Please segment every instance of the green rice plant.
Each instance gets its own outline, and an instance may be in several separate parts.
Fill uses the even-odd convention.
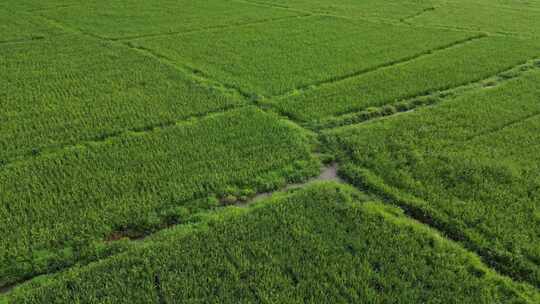
[[[540,206],[538,202],[540,183],[539,167],[540,137],[540,71],[532,70],[497,87],[479,89],[438,105],[398,116],[325,132],[324,141],[335,150],[344,164],[343,173],[350,181],[361,188],[375,192],[408,210],[409,214],[444,231],[448,236],[463,243],[467,247],[477,252],[491,265],[500,271],[513,277],[540,286],[540,230]]]
[[[86,141],[100,140],[130,130],[139,130],[174,124],[176,121],[244,104],[242,98],[237,94],[203,84],[188,77],[182,72],[153,58],[126,47],[76,35],[65,35],[29,43],[0,45],[0,120],[2,124],[0,135],[0,164]]]
[[[532,41],[508,37],[486,37],[447,49],[437,51],[425,56],[400,64],[379,69],[340,81],[328,84],[312,89],[308,89],[300,94],[293,95],[267,101],[282,111],[298,120],[309,124],[324,123],[336,116],[363,111],[368,107],[385,105],[394,103],[399,100],[425,95],[435,92],[452,88],[487,78],[523,63],[528,59],[540,56],[540,44]]]
[[[198,224],[177,226],[162,232],[137,247],[113,257],[20,286],[7,295],[9,303],[154,303],[185,303],[189,302],[250,303],[262,302],[281,303],[530,303],[537,303],[540,293],[529,285],[516,283],[496,273],[484,265],[477,256],[441,236],[435,231],[404,216],[400,209],[372,201],[350,187],[331,183],[320,183],[286,194],[281,194],[248,208],[228,208],[203,219]]]
[[[209,77],[236,88],[248,94],[253,93],[267,97],[284,94],[291,94],[298,89],[304,89],[321,83],[332,82],[397,62],[403,61],[429,52],[434,49],[445,47],[472,39],[479,35],[462,32],[394,26],[384,24],[325,16],[306,17],[276,21],[271,24],[256,24],[236,28],[196,33],[139,39],[131,42],[133,46],[149,49],[172,61],[184,64],[201,71]]]
[[[0,170],[0,261],[0,286],[17,280],[64,267],[84,259],[83,253],[95,244],[121,236],[138,237],[168,225],[183,221],[182,215],[218,207],[220,198],[238,193],[243,196],[275,189],[288,183],[301,181],[319,173],[320,163],[310,155],[313,137],[289,123],[256,109],[249,107],[149,131],[133,132],[99,142],[75,147],[6,166]]]
[[[293,17],[299,14],[288,10],[265,7],[247,2],[215,0],[198,1],[182,0],[161,0],[154,2],[135,0],[112,1],[90,0],[75,5],[42,11],[40,14],[65,26],[105,38],[112,39],[195,31],[213,28],[217,28],[269,21],[276,19]]]
[[[261,3],[274,6],[285,7],[307,11],[314,13],[334,15],[351,18],[366,18],[378,20],[396,20],[406,18],[410,16],[418,14],[426,10],[432,9],[434,5],[431,0],[390,0],[386,1],[372,0],[357,1],[353,0],[332,1],[322,0],[249,0],[250,2]]]

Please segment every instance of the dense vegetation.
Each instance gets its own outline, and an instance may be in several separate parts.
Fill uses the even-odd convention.
[[[186,32],[204,29],[225,27],[259,22],[296,16],[298,13],[283,9],[264,7],[248,2],[215,0],[198,1],[182,0],[159,0],[159,6],[153,2],[134,0],[113,1],[91,0],[83,4],[79,3],[53,10],[47,10],[40,13],[41,15],[71,27],[102,37],[113,39]],[[100,14],[95,12],[106,12],[106,14]]]
[[[332,303],[350,302],[377,303],[532,303],[540,299],[538,293],[525,285],[518,285],[488,269],[476,256],[440,236],[435,232],[405,217],[399,209],[366,200],[364,196],[349,187],[330,183],[314,185],[291,194],[279,196],[246,209],[232,209],[201,219],[195,224],[173,228],[120,255],[23,286],[12,294],[10,303],[175,303],[196,302],[245,303],[269,302],[276,303],[304,303],[309,302]]]
[[[296,89],[375,69],[393,62],[406,60],[437,48],[442,48],[479,36],[475,34],[460,32],[436,30],[384,25],[372,22],[350,20],[329,16],[311,16],[302,18],[288,19],[276,21],[270,27],[265,24],[255,24],[232,29],[151,38],[132,41],[133,45],[150,49],[176,62],[184,63],[247,93],[268,97],[288,93]]]
[[[211,208],[220,202],[203,199],[208,197],[249,196],[259,191],[267,191],[291,182],[300,181],[319,172],[319,163],[310,156],[309,138],[304,132],[273,116],[252,108],[245,108],[148,132],[133,133],[52,154],[4,167],[0,172],[0,216],[0,277],[4,283],[71,264],[85,253],[85,248],[105,239],[116,231],[135,234],[145,233],[180,220],[191,209]]]
[[[434,107],[422,109],[409,114],[327,132],[329,144],[341,151],[345,164],[343,173],[358,186],[375,191],[402,205],[420,219],[438,227],[455,239],[463,242],[486,257],[489,262],[505,273],[540,286],[540,207],[538,198],[540,194],[539,154],[540,128],[540,70],[526,72],[522,77],[511,80],[497,87],[472,92]]]
[[[376,70],[343,80],[307,90],[301,93],[270,101],[282,111],[303,122],[313,122],[322,121],[351,112],[358,112],[374,106],[392,105],[401,100],[429,94],[436,91],[449,89],[483,79],[511,68],[522,63],[528,59],[540,56],[540,43],[532,43],[531,41],[507,37],[485,37],[452,47],[435,51],[424,56],[399,64]]]
[[[2,0],[0,8],[0,303],[141,303],[208,302],[441,303],[540,303],[540,0],[85,0]],[[305,184],[311,178],[352,184]],[[274,189],[289,190],[261,203]]]
[[[188,117],[231,107],[243,103],[237,96],[223,93],[218,89],[199,84],[174,68],[127,48],[76,35],[63,35],[49,39],[30,43],[0,45],[0,66],[2,109],[0,116],[2,131],[0,135],[0,163],[38,153],[42,151],[84,141],[98,140],[128,130],[139,130],[162,125],[169,125]],[[58,52],[63,56],[52,56]]]

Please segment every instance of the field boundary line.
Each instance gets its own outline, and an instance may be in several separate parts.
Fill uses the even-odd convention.
[[[36,152],[22,156],[18,156],[7,158],[3,164],[0,164],[0,169],[5,169],[13,166],[17,166],[31,161],[34,159],[43,157],[52,156],[78,147],[85,148],[92,146],[96,144],[101,144],[109,142],[121,137],[126,136],[140,135],[163,130],[202,120],[213,116],[225,114],[229,112],[245,108],[256,107],[253,105],[245,103],[246,104],[232,105],[198,114],[193,115],[177,120],[152,124],[139,127],[126,128],[117,132],[113,132],[105,135],[87,139],[72,143],[62,145],[43,147]]]
[[[538,116],[540,116],[540,111],[538,111],[533,113],[517,119],[511,121],[499,126],[480,132],[477,133],[467,137],[463,140],[462,140],[456,143],[458,144],[465,144],[478,138],[481,138],[487,135],[494,134],[521,123],[525,122]],[[451,145],[444,145],[443,148],[449,147]]]
[[[521,77],[523,73],[540,68],[540,58],[533,58],[505,70],[496,73],[485,78],[470,82],[446,89],[416,95],[399,99],[377,107],[368,107],[337,114],[312,124],[306,123],[307,127],[314,130],[326,130],[333,129],[384,118],[388,118],[413,111],[421,107],[433,106],[446,100],[458,98],[462,94],[481,89],[489,89],[497,87],[513,79]],[[400,104],[403,108],[397,108]],[[370,110],[366,109],[373,108]]]
[[[188,77],[205,87],[217,90],[226,95],[233,96],[239,95],[248,100],[252,98],[252,94],[245,92],[234,86],[230,86],[222,83],[206,75],[202,71],[184,64],[178,64],[173,60],[151,49],[140,46],[135,46],[130,43],[130,41],[117,41],[102,37],[79,29],[66,26],[56,20],[43,16],[39,16],[46,20],[69,33],[85,36],[102,41],[107,42],[114,46],[123,47],[143,55],[143,56],[154,59],[159,63],[165,65],[174,69],[183,75]]]
[[[418,17],[422,15],[433,11],[437,9],[439,7],[434,6],[430,6],[432,7],[425,8],[418,12],[414,14],[407,16],[403,18],[399,19],[399,21],[408,25],[409,25],[413,24],[409,22],[409,21]]]
[[[317,81],[304,85],[298,87],[285,93],[269,97],[269,99],[282,99],[309,91],[317,90],[318,88],[361,76],[367,74],[383,69],[404,64],[426,56],[433,55],[433,54],[469,43],[472,43],[478,40],[489,37],[485,34],[478,34],[467,38],[462,39],[431,49],[422,51],[415,54],[387,62],[368,68],[363,69],[345,74],[328,78],[323,80]]]
[[[288,183],[282,187],[268,192],[258,192],[245,201],[238,201],[228,204],[221,203],[216,210],[226,208],[236,207],[239,208],[248,208],[253,205],[278,193],[285,193],[289,191],[303,188],[317,182],[327,182],[331,181],[345,184],[345,182],[341,177],[337,175],[338,168],[335,162],[328,165],[322,165],[319,176],[308,178],[304,181],[295,183]],[[75,267],[86,266],[126,253],[123,251],[116,253],[92,260],[83,260],[81,265],[79,260],[74,264],[69,265],[56,270],[42,273],[28,277],[0,287],[0,297],[7,295],[14,289],[18,287],[31,282],[38,277],[43,276],[50,276],[67,272]],[[184,223],[177,223],[165,226],[157,230],[133,237],[127,236],[122,236],[128,239],[132,244],[140,244],[144,246],[144,241],[152,242],[154,236],[158,235],[162,232],[180,226],[190,224]],[[209,193],[184,201],[187,202],[212,196],[215,193]],[[214,212],[211,210],[207,210],[202,213],[209,213]],[[104,238],[103,242],[114,242]]]
[[[278,9],[292,11],[290,12],[302,13],[312,15],[321,15],[317,13],[312,11],[290,7],[285,5],[281,5],[251,0],[232,0],[233,2],[249,4],[257,6]]]
[[[436,231],[445,239],[453,242],[464,250],[479,257],[483,264],[492,271],[515,282],[526,284],[534,288],[539,288],[538,284],[529,281],[525,278],[521,278],[504,270],[505,265],[496,261],[500,257],[496,253],[490,256],[489,251],[473,243],[467,233],[456,228],[452,227],[452,220],[446,220],[439,216],[440,212],[430,207],[427,201],[406,191],[401,190],[388,183],[380,176],[368,168],[362,167],[354,172],[343,173],[346,182],[361,191],[365,193],[373,195],[378,198],[385,204],[399,207],[408,218],[417,222]],[[341,155],[340,163],[342,161],[355,163],[350,151],[347,151]],[[353,175],[359,179],[359,181],[354,180]]]
[[[277,22],[284,20],[306,18],[315,16],[311,14],[301,14],[303,15],[286,16],[282,17],[265,19],[256,21],[220,26],[207,27],[203,28],[183,31],[178,31],[163,33],[144,34],[140,35],[118,37],[113,38],[103,37],[103,39],[114,41],[118,41],[122,42],[127,41],[134,41],[157,37],[178,36],[187,35],[195,33],[214,32],[218,32],[224,30],[240,28],[255,25]]]
[[[19,44],[31,42],[34,42],[47,39],[43,36],[38,36],[40,37],[35,37],[23,39],[18,39],[6,40],[0,41],[0,45],[11,44]]]
[[[238,86],[224,83],[205,73],[184,63],[177,63],[166,56],[146,47],[131,45],[129,41],[121,43],[132,49],[141,52],[159,61],[164,64],[176,69],[182,73],[190,75],[197,82],[222,92],[240,96],[247,105],[251,105],[256,107],[265,112],[274,114],[280,118],[285,119],[299,128],[309,133],[313,133],[313,130],[305,127],[300,123],[288,114],[273,108],[273,107],[261,102],[261,96],[251,92],[244,90]]]

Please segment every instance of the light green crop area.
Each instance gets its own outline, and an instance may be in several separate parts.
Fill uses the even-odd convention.
[[[328,183],[315,185],[291,194],[280,196],[251,208],[220,213],[190,227],[171,229],[140,247],[108,259],[21,288],[13,293],[10,303],[43,303],[53,301],[57,303],[152,303],[158,301],[169,303],[181,303],[193,301],[239,303],[254,303],[265,301],[276,303],[304,303],[308,302],[341,303],[385,303],[394,302],[419,303],[534,303],[539,294],[525,285],[517,285],[488,269],[477,257],[432,231],[405,217],[400,210],[377,202],[365,201],[361,194],[348,187]]]
[[[433,108],[429,108],[391,118],[327,132],[329,144],[342,151],[345,165],[343,171],[356,185],[379,192],[451,235],[455,239],[462,240],[468,247],[478,251],[497,268],[536,285],[540,284],[540,206],[538,198],[540,194],[539,156],[540,140],[540,72],[533,71],[495,88],[485,89],[462,96]]]

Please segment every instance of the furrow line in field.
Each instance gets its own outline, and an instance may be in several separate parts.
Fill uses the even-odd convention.
[[[425,8],[418,12],[414,14],[403,18],[399,20],[401,22],[409,25],[411,24],[409,21],[422,15],[432,11],[436,10],[436,7],[434,6],[426,8]]]
[[[301,15],[280,17],[243,23],[226,25],[224,26],[217,26],[198,29],[189,30],[185,31],[178,31],[163,33],[145,34],[143,35],[127,36],[116,38],[103,38],[112,41],[133,41],[141,39],[159,37],[187,35],[187,34],[198,33],[210,32],[222,30],[239,28],[248,26],[261,24],[270,23],[283,20],[300,18],[304,18],[314,16],[311,14],[303,14]]]
[[[24,39],[20,39],[8,40],[0,41],[0,44],[16,44],[21,43],[34,42],[39,40],[43,40],[46,38],[42,36],[38,36],[40,37],[35,37]]]
[[[408,20],[411,16],[398,20],[386,18],[375,18],[365,15],[354,17],[334,14],[326,12],[319,12],[311,10],[305,10],[269,3],[261,2],[253,0],[234,0],[238,2],[256,4],[267,7],[285,9],[296,12],[301,12],[315,16],[325,16],[349,20],[360,20],[372,23],[411,28],[439,29],[444,30],[460,32],[465,32],[475,34],[488,34],[491,36],[516,36],[516,33],[495,33],[472,29],[447,26],[424,25],[401,22],[402,19]],[[428,8],[427,11],[422,11],[422,15],[430,10]]]
[[[57,5],[55,6],[38,8],[26,10],[26,12],[31,13],[37,12],[54,10],[66,8],[76,7],[80,7],[82,5],[78,4],[65,4],[61,5]]]
[[[368,169],[364,168],[360,170],[356,170],[344,174],[345,181],[358,189],[364,192],[375,196],[385,203],[396,206],[403,210],[404,214],[423,225],[435,230],[442,236],[447,239],[455,242],[468,251],[478,255],[485,265],[496,273],[508,277],[517,282],[527,282],[527,281],[505,270],[501,265],[497,263],[497,259],[503,258],[494,252],[487,251],[475,245],[467,235],[455,228],[449,223],[439,219],[437,215],[437,211],[428,207],[429,211],[418,205],[426,206],[423,200],[409,193],[401,191],[388,184],[377,175],[372,172]],[[352,151],[347,151],[346,157],[350,157]],[[526,272],[526,269],[518,269],[518,271]],[[533,286],[540,288],[540,286],[534,285]]]
[[[307,91],[313,90],[319,87],[364,75],[378,70],[400,65],[408,62],[446,50],[479,40],[488,37],[486,34],[479,34],[463,39],[432,49],[426,50],[410,56],[388,62],[365,69],[333,77],[302,86],[283,94],[270,97],[273,99],[281,99]]]
[[[540,68],[540,59],[535,58],[488,77],[480,80],[459,86],[433,92],[429,92],[413,96],[410,96],[388,104],[368,110],[357,110],[340,114],[329,118],[319,123],[309,126],[310,129],[319,130],[337,128],[348,125],[366,122],[374,119],[385,118],[413,111],[419,107],[435,105],[442,101],[455,98],[467,92],[480,89],[489,89],[499,86],[508,81],[518,77],[523,73],[532,69],[536,69]]]
[[[185,64],[178,64],[173,60],[151,49],[141,46],[132,45],[129,41],[119,43],[156,60],[163,64],[173,68],[178,71],[190,77],[199,83],[211,88],[216,89],[225,94],[239,95],[250,102],[253,98],[252,94],[236,86],[225,84],[213,79],[211,76],[206,74],[202,71]]]
[[[240,88],[223,84],[213,79],[199,70],[184,64],[180,65],[173,60],[150,49],[139,46],[134,46],[128,41],[116,41],[75,28],[68,27],[53,19],[42,16],[41,17],[45,20],[67,32],[70,33],[86,36],[108,42],[121,47],[125,47],[151,58],[163,64],[173,68],[183,74],[189,76],[194,80],[201,84],[211,88],[219,90],[225,94],[239,95],[248,100],[252,98],[252,94],[241,90]]]
[[[233,206],[242,208],[246,208],[253,204],[270,197],[275,193],[284,192],[294,189],[299,189],[307,186],[315,182],[322,181],[334,181],[340,183],[344,183],[346,182],[337,175],[338,167],[337,163],[332,163],[322,168],[319,176],[310,179],[304,182],[300,183],[289,184],[283,187],[270,192],[257,193],[246,201],[238,201],[222,205],[220,208],[225,208]],[[68,271],[74,267],[95,263],[122,253],[121,252],[93,260],[82,261],[78,266],[72,265],[55,271],[44,273],[31,277],[6,285],[0,287],[0,296],[5,295],[12,291],[14,289],[25,284],[29,283],[37,277],[42,276],[54,275]],[[141,243],[145,241],[151,241],[152,237],[157,235],[162,231],[173,228],[173,227],[183,225],[183,223],[176,224],[168,225],[157,230],[136,236],[137,237],[132,236],[122,235],[121,238],[126,237],[134,243]],[[156,283],[156,290],[159,296],[160,285]],[[115,241],[105,239],[104,242],[110,242]]]
[[[154,51],[154,50],[140,46],[131,45],[129,41],[127,41],[122,43],[133,49],[152,57],[160,62],[180,71],[181,72],[189,75],[199,83],[203,84],[211,88],[219,90],[225,93],[238,95],[244,99],[248,104],[256,106],[265,112],[269,112],[282,118],[287,120],[291,123],[305,131],[312,133],[310,129],[306,128],[284,112],[278,110],[266,104],[260,104],[258,96],[250,92],[244,90],[239,86],[223,83],[204,73],[204,72],[185,64],[179,64],[168,57]]]
[[[538,116],[540,116],[540,112],[536,112],[526,116],[509,122],[500,126],[481,132],[472,135],[468,137],[462,141],[459,142],[461,143],[466,143],[482,137],[502,131],[513,126],[534,118]],[[448,147],[451,145],[449,144],[445,146],[442,147]],[[456,142],[453,142],[452,145],[456,145]]]
[[[128,129],[103,135],[98,137],[75,143],[57,146],[46,147],[27,155],[16,157],[9,159],[2,164],[0,164],[0,169],[25,163],[37,157],[44,157],[54,155],[70,149],[83,146],[86,147],[110,141],[123,136],[134,135],[139,135],[169,128],[179,125],[197,120],[200,120],[214,115],[218,115],[229,111],[251,106],[253,105],[234,105],[191,116],[175,121],[162,122],[144,126]]]

